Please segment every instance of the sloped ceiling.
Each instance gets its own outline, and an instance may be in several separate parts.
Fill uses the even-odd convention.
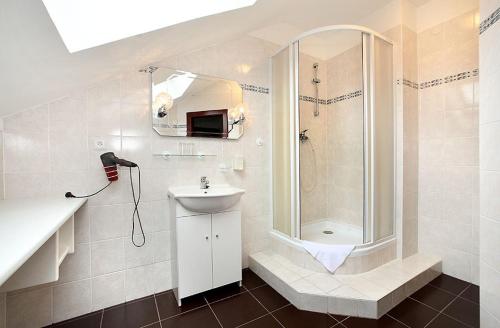
[[[124,72],[137,69],[171,56],[228,40],[276,24],[292,26],[297,31],[303,31],[320,26],[334,24],[348,24],[361,18],[390,2],[390,0],[260,0],[252,7],[203,18],[148,33],[72,54],[67,51],[41,0],[0,0],[0,117],[62,96],[77,89]]]

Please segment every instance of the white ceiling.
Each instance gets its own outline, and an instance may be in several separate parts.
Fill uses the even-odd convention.
[[[200,48],[274,25],[282,29],[275,34],[295,36],[299,32],[326,25],[337,24],[348,24],[359,20],[392,0],[260,0],[252,7],[195,20],[72,54],[68,52],[40,0],[1,0],[0,8],[0,117],[62,96],[77,89],[127,71],[132,71],[173,55]]]

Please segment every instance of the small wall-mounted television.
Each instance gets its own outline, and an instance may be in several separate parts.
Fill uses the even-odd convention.
[[[186,121],[187,125],[187,136],[192,137],[228,138],[228,109],[221,109],[219,110],[199,111],[186,113],[187,119]]]

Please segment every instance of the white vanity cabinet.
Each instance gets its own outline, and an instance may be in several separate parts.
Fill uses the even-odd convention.
[[[241,240],[241,214],[239,203],[222,212],[208,214],[192,212],[186,209],[176,201],[174,197],[170,197],[172,233],[172,280],[174,292],[180,305],[183,298],[225,285],[236,282],[241,282],[242,277]]]

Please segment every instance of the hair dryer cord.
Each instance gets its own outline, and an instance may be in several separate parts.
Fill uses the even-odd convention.
[[[145,236],[142,224],[138,207],[140,201],[141,195],[141,174],[139,166],[136,166],[138,170],[138,196],[136,200],[136,196],[132,176],[132,167],[129,167],[129,172],[130,182],[132,193],[134,204],[134,209],[132,217],[132,237],[131,237],[133,245],[137,247],[142,247],[145,243]],[[142,236],[143,239],[141,244],[136,244],[134,237],[135,235],[135,227],[136,215],[138,221]]]
[[[105,186],[99,190],[92,194],[81,196],[76,196],[74,195],[70,192],[66,192],[65,197],[68,198],[86,198],[91,197],[101,192],[111,185],[112,181],[108,181],[110,182]]]

